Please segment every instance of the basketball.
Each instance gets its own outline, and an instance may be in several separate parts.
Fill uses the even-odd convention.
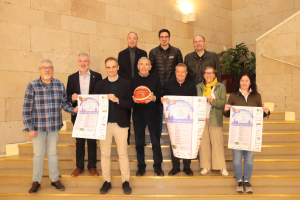
[[[141,104],[144,104],[146,102],[147,98],[149,98],[151,96],[151,92],[149,88],[145,86],[140,86],[138,87],[134,90],[133,96],[136,98],[136,101]]]

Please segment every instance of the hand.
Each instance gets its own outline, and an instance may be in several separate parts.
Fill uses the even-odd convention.
[[[72,101],[76,101],[78,98],[78,96],[75,92],[72,96]]]
[[[73,113],[74,111],[74,113],[78,113],[78,107],[77,105],[74,109]]]
[[[113,101],[111,102],[119,103],[119,99],[113,94],[108,94],[107,96],[109,100]]]
[[[224,111],[227,111],[231,109],[233,107],[231,105],[227,104],[226,104],[224,108]]]
[[[28,134],[30,138],[34,138],[38,136],[37,132],[35,131],[29,131]]]
[[[267,107],[262,107],[263,111],[267,114],[269,113],[269,108]]]
[[[165,100],[165,98],[163,97],[161,97],[161,103],[163,104]]]
[[[152,92],[150,97],[145,101],[145,104],[147,104],[151,102],[156,100],[156,96],[153,95],[153,92]]]
[[[206,98],[211,104],[213,100],[213,97],[210,95],[206,96]]]
[[[139,103],[135,100],[137,99],[133,96],[132,96],[134,103]]]

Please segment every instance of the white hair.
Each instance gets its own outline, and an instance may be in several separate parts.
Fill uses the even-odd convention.
[[[44,59],[40,61],[38,66],[40,69],[40,67],[42,63],[47,63],[52,64],[50,65],[54,68],[52,61],[49,59]]]
[[[88,54],[83,52],[84,53],[80,53],[79,52],[78,57],[81,56],[82,57],[87,56],[89,59],[89,55]]]
[[[138,60],[138,64],[139,64],[141,60],[145,60],[145,59],[149,61],[150,63],[151,64],[150,60],[148,60],[150,59],[146,57],[142,57]]]
[[[175,68],[176,71],[177,67],[185,67],[187,72],[187,66],[183,63],[178,63]]]

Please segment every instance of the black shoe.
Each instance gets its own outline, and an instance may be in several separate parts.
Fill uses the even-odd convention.
[[[188,168],[184,168],[183,171],[187,174],[185,175],[192,176],[193,176],[193,172],[189,166]]]
[[[173,167],[168,174],[170,176],[176,175],[179,171],[180,173],[180,169],[177,167]]]
[[[64,191],[65,189],[65,188],[60,181],[61,180],[58,180],[54,182],[51,182],[51,187],[52,187],[58,190]]]
[[[130,187],[129,182],[125,181],[122,185],[123,193],[126,194],[131,194],[132,193],[132,189]]]
[[[104,194],[108,193],[109,190],[112,189],[111,182],[109,182],[105,181],[102,186],[100,190],[100,194]]]
[[[37,182],[33,182],[31,187],[29,191],[30,194],[35,193],[39,192],[38,191],[41,187],[39,183]]]
[[[154,170],[154,171],[157,175],[158,176],[164,176],[164,171],[163,173],[162,169],[156,169],[158,170]]]
[[[143,169],[138,169],[137,173],[136,171],[136,176],[143,176],[145,172],[145,170]]]

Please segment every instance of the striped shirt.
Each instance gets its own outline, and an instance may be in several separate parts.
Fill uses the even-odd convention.
[[[25,127],[24,131],[41,131],[46,132],[59,131],[63,125],[62,121],[62,117],[61,108],[70,113],[73,113],[74,108],[67,102],[67,97],[65,88],[63,82],[52,77],[51,83],[51,87],[49,90],[40,78],[29,83],[27,87],[24,100],[23,111],[23,122]]]

